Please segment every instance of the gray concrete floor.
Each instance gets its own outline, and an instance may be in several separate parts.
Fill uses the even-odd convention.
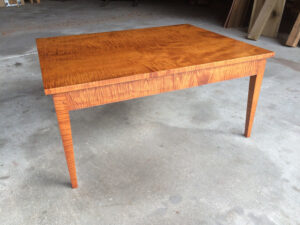
[[[235,29],[224,30],[216,16],[204,9],[178,4],[143,1],[138,8],[131,7],[131,2],[113,2],[105,8],[100,8],[98,1],[43,1],[40,5],[29,5],[19,8],[0,9],[0,224],[44,224],[163,225],[275,225],[300,225],[300,49],[282,46],[276,39],[262,37],[256,42],[245,39],[245,32]],[[72,127],[79,182],[79,188],[73,191],[69,185],[69,179],[52,100],[49,96],[44,95],[34,38],[40,37],[75,34],[175,24],[189,23],[275,51],[276,57],[268,61],[252,135],[249,139],[243,138],[248,82],[248,78],[240,79],[113,104],[71,112]]]

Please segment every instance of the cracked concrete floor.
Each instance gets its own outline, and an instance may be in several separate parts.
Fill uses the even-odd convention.
[[[144,1],[136,8],[131,7],[131,3],[114,1],[105,8],[100,8],[98,1],[44,1],[39,5],[28,5],[18,8],[0,8],[0,224],[52,224],[155,225],[194,225],[300,225],[300,215],[300,49],[282,46],[276,39],[262,37],[256,42],[245,39],[245,32],[236,29],[224,30],[217,16],[207,10],[178,3]],[[198,26],[275,51],[276,57],[268,61],[251,138],[247,139],[242,136],[244,124],[248,83],[248,78],[219,83],[77,111],[71,113],[72,127],[79,182],[79,188],[75,190],[70,189],[68,174],[51,97],[44,95],[34,38],[41,37],[85,33],[175,24],[188,23]]]

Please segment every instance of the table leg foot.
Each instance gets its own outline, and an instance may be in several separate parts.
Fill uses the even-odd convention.
[[[72,188],[77,188],[78,184],[77,185],[77,180],[75,162],[73,147],[72,138],[71,126],[69,114],[69,110],[68,110],[65,98],[65,97],[66,96],[57,94],[53,96],[54,103],[59,127],[63,145],[66,159],[70,177],[71,183]]]
[[[244,132],[245,137],[250,137],[253,123],[257,104],[264,73],[265,68],[266,60],[265,60],[261,62],[259,66],[257,75],[252,76],[250,77],[249,88],[248,96],[247,111],[246,115],[245,134]]]

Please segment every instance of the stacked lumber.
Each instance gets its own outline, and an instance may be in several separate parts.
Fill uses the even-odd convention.
[[[249,3],[253,2],[253,4],[250,21],[249,23],[248,36],[249,39],[257,40],[262,35],[270,37],[277,37],[279,28],[283,13],[285,5],[286,0],[253,0],[255,1],[247,0],[233,0],[231,7],[224,25],[225,28],[234,27],[240,27],[245,24],[246,17],[251,4]]]
[[[288,0],[287,5],[285,0],[253,0],[253,5],[248,30],[248,39],[258,40],[261,35],[272,37],[277,37],[279,28],[281,21],[283,13],[285,7],[297,15],[292,29],[286,42],[286,46],[296,47],[300,40],[300,0]],[[232,3],[224,25],[225,28],[236,27],[240,27],[244,25],[246,19],[247,13],[250,7],[252,0],[232,0]]]
[[[248,38],[251,39],[256,40],[262,35],[270,37],[277,37],[278,32],[283,12],[285,5],[286,0],[254,0],[254,2],[250,21],[248,33]]]

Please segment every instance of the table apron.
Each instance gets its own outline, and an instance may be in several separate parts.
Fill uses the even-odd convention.
[[[151,95],[198,86],[211,83],[234,79],[243,77],[256,75],[260,65],[264,64],[266,60],[249,61],[249,62],[236,64],[193,71],[189,71],[163,76],[115,84],[104,86],[85,89],[63,93],[56,95],[64,95],[68,110],[73,110],[122,101]]]

